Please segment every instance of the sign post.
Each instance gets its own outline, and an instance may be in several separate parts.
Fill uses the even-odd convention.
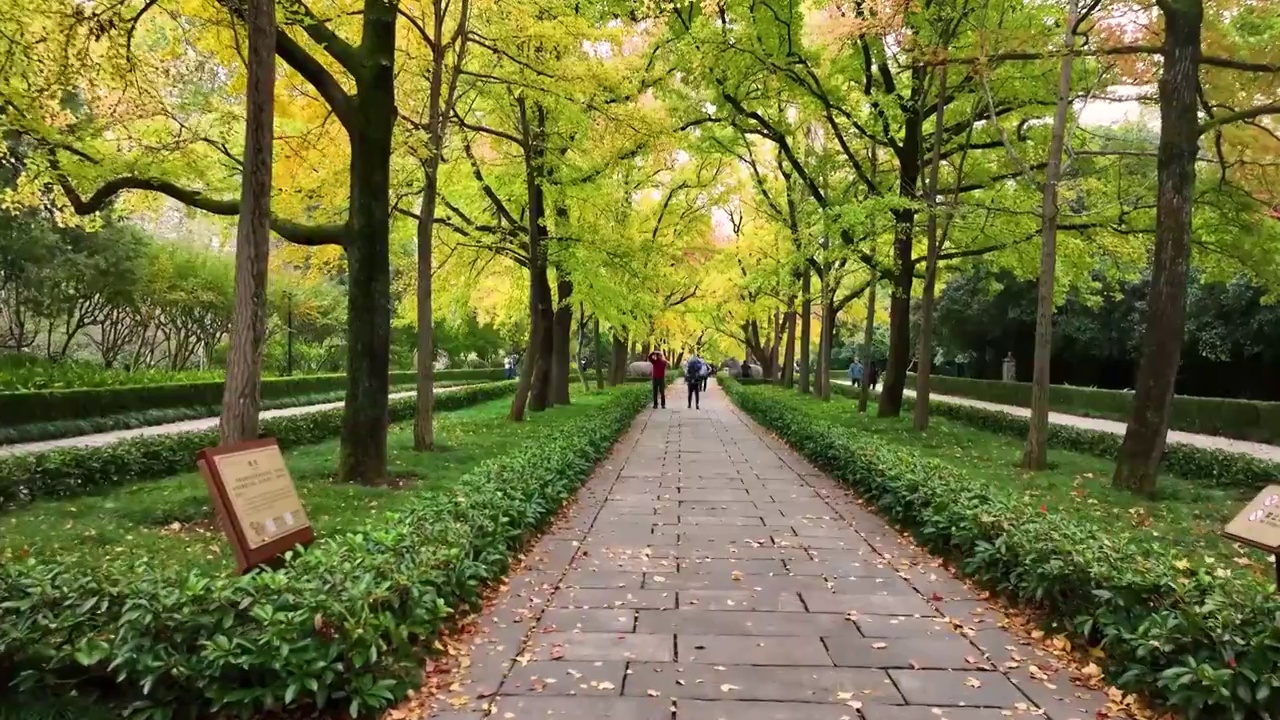
[[[262,564],[270,563],[286,551],[314,540],[313,531],[277,443],[274,439],[261,439],[238,444],[201,450],[197,456],[198,467],[207,484],[214,507],[235,554],[239,572],[243,573]]]
[[[1259,549],[1270,554],[1275,558],[1277,586],[1280,590],[1280,485],[1271,485],[1263,490],[1233,519],[1227,525],[1221,533],[1227,538]]]

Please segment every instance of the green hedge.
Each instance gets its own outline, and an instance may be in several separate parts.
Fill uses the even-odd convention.
[[[1280,402],[1267,402],[1220,398],[1174,396],[1170,429],[1268,443],[1280,443]],[[1055,411],[1125,421],[1129,420],[1132,404],[1133,392],[1125,391],[1054,385],[1050,391],[1051,406]],[[938,393],[1021,407],[1030,407],[1031,384],[932,375],[930,388]],[[910,387],[915,386],[915,374],[907,376]]]
[[[200,449],[217,445],[219,437],[217,428],[207,430],[138,437],[103,446],[74,447],[27,454],[0,456],[0,510],[26,504],[36,499],[72,497],[109,488],[195,470],[195,455]],[[296,415],[265,419],[261,425],[261,435],[276,438],[282,448],[312,444],[338,436],[341,431],[343,410],[339,408]],[[514,391],[514,380],[476,385],[437,395],[436,408],[440,410],[456,409],[510,394]],[[388,410],[392,422],[414,417],[415,398],[410,397],[392,401]]]
[[[11,392],[0,393],[0,427],[99,417],[166,408],[220,407],[223,389],[223,380],[181,383],[78,389]],[[344,390],[348,382],[345,373],[264,379],[262,383],[263,401]],[[465,369],[436,371],[436,379],[443,381],[469,380],[482,381],[499,381],[505,379],[505,370],[498,369]],[[392,386],[415,383],[416,375],[411,371],[397,371],[390,374],[389,381]]]
[[[1189,480],[1209,483],[1215,486],[1260,489],[1280,479],[1280,465],[1250,455],[1174,442],[1167,443],[1161,466],[1166,471]],[[1004,412],[973,407],[939,400],[931,402],[930,412],[982,430],[1012,437],[1026,438],[1030,419]],[[1123,438],[1114,433],[1050,423],[1048,443],[1050,447],[1079,452],[1113,460],[1117,457]],[[837,391],[855,399],[858,393],[852,386],[833,384]],[[904,411],[909,412],[915,401],[906,397]]]
[[[725,383],[729,396],[745,411],[836,478],[849,485],[933,551],[955,560],[964,574],[1022,604],[1038,608],[1105,652],[1109,679],[1122,689],[1142,692],[1192,718],[1280,718],[1280,601],[1271,585],[1248,575],[1192,565],[1160,539],[1135,535],[1082,513],[1041,511],[1020,494],[976,482],[959,469],[819,418],[804,407],[813,401],[785,391]]]
[[[17,679],[17,692],[29,696],[105,686],[133,701],[144,719],[205,716],[211,711],[239,716],[258,716],[288,710],[287,716],[309,716],[317,710],[367,716],[389,705],[420,684],[422,653],[457,611],[478,606],[484,586],[503,576],[513,555],[551,521],[634,418],[646,399],[642,388],[617,389],[602,407],[503,457],[487,461],[453,485],[449,493],[421,493],[406,509],[374,519],[363,532],[320,537],[311,548],[291,553],[283,569],[237,577],[128,560],[71,572],[64,560],[33,559],[0,567],[0,685],[6,669]]]

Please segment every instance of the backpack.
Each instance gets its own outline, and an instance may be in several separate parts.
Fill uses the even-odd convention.
[[[691,379],[698,379],[702,377],[706,370],[706,366],[704,362],[698,358],[695,357],[690,360],[686,368],[686,376]]]

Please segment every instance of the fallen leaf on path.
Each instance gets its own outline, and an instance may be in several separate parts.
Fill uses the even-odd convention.
[[[721,692],[729,692],[740,689],[738,686],[726,683],[721,685],[720,688]]]
[[[972,677],[968,677],[965,682],[965,685],[972,688],[979,688],[983,685],[980,681]]]

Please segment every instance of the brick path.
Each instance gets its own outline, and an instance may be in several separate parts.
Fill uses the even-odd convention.
[[[998,720],[1011,717],[1092,720],[1104,701],[1100,694],[1073,685],[1066,671],[1000,627],[1002,616],[839,487],[742,416],[713,384],[700,411],[686,410],[683,385],[673,386],[669,410],[647,411],[584,488],[570,516],[537,544],[524,567],[482,618],[461,680],[441,697],[435,720],[532,720],[561,717],[589,720]],[[1049,676],[1032,679],[1030,661]]]
[[[136,437],[162,435],[211,429],[218,427],[219,417],[210,417],[139,428],[90,434],[66,438],[17,444],[0,445],[0,456],[38,452],[68,447],[101,446]],[[343,407],[344,401],[277,409],[261,412],[261,418],[265,419],[306,414]],[[413,396],[414,391],[389,394],[391,400]],[[439,389],[436,393],[443,393],[462,388],[457,387]]]
[[[1168,442],[1222,450],[1252,456],[1272,462],[1280,463],[1280,447],[1273,445],[1225,437],[1170,430],[1168,434]],[[1050,412],[1049,419],[1051,424],[1067,425],[1119,435],[1125,435],[1127,425],[1123,422],[1054,412]],[[1030,409],[955,396],[931,393],[931,401],[949,403],[996,411],[1023,417],[1030,417]],[[914,391],[904,388],[904,397],[914,397]],[[838,378],[835,382],[846,385],[852,384],[847,380]]]

